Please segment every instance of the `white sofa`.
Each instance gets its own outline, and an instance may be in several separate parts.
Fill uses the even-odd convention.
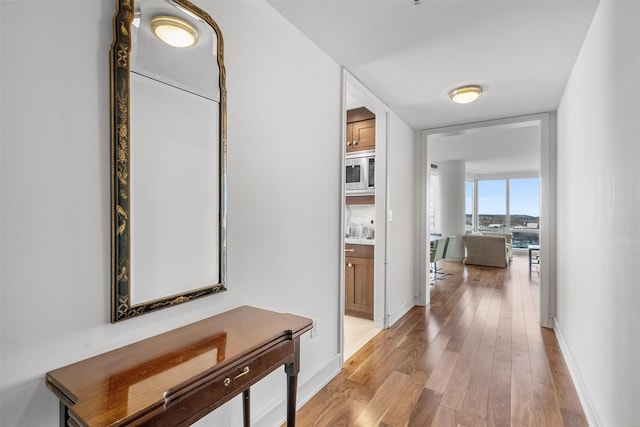
[[[464,235],[463,238],[466,250],[466,255],[464,261],[465,264],[499,267],[506,268],[509,264],[512,257],[511,245],[512,237],[510,233],[485,233],[479,234],[472,234]]]

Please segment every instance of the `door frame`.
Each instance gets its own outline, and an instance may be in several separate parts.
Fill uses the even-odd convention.
[[[431,129],[421,130],[420,154],[421,158],[420,169],[420,212],[421,216],[420,235],[420,286],[418,298],[421,305],[428,305],[430,300],[428,279],[429,275],[428,250],[429,220],[428,216],[429,172],[430,161],[428,148],[431,136],[438,134],[449,134],[472,133],[482,128],[493,127],[511,128],[533,123],[540,127],[540,226],[540,297],[539,318],[541,326],[553,329],[553,318],[556,313],[556,239],[557,217],[556,209],[557,153],[557,141],[556,112],[520,116]]]
[[[376,220],[374,262],[374,326],[383,329],[388,328],[387,285],[387,233],[388,225],[387,208],[388,204],[387,187],[387,150],[389,107],[373,94],[369,89],[343,66],[342,71],[341,148],[341,172],[340,249],[339,326],[339,345],[341,364],[344,365],[344,323],[345,301],[345,211],[346,207],[345,178],[346,128],[347,95],[349,91],[351,96],[355,96],[366,108],[375,113],[376,118],[375,179],[375,214]]]

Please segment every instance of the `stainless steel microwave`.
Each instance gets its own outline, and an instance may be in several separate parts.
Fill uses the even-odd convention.
[[[349,194],[373,194],[375,189],[375,155],[371,152],[365,153],[357,153],[349,154],[345,161],[345,181],[345,191]]]

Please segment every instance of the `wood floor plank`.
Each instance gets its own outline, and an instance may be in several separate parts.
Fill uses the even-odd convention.
[[[569,410],[562,408],[560,409],[562,418],[563,426],[568,427],[588,427],[588,423],[584,414],[579,414]]]
[[[402,396],[401,392],[409,380],[408,375],[393,371],[382,383],[369,403],[362,412],[354,424],[354,426],[368,427],[373,426],[378,426],[386,413],[392,405],[396,403]]]
[[[432,373],[435,369],[439,360],[446,348],[451,337],[441,333],[429,345],[425,347],[421,354],[417,354],[415,369],[428,373]]]
[[[511,364],[512,354],[511,356],[512,349],[511,334],[512,326],[510,317],[506,317],[500,316],[495,346],[495,352],[494,357],[498,360]],[[502,303],[501,308],[502,309],[506,306]]]
[[[535,425],[534,421],[533,404],[533,390],[530,372],[519,370],[516,366],[512,365],[511,384],[511,405],[510,412],[511,418],[510,425],[514,427],[527,427]]]
[[[534,381],[532,384],[533,386],[534,417],[536,426],[547,427],[553,427],[562,425],[563,423],[561,414],[555,394],[555,390],[551,384],[538,383]]]
[[[488,413],[488,400],[489,388],[493,363],[494,347],[486,345],[480,345],[478,349],[475,361],[467,388],[460,414],[459,423],[465,424],[471,426],[476,424],[481,420],[486,420]]]
[[[491,374],[489,389],[488,403],[487,426],[504,427],[510,426],[511,415],[511,363],[496,359],[494,354],[494,359]]]
[[[400,427],[404,427],[409,425],[409,420],[413,409],[416,405],[423,391],[428,378],[426,373],[422,372],[416,372],[412,375],[408,376],[400,392],[396,398],[395,402],[383,416],[382,423],[389,426]]]
[[[457,420],[458,416],[455,410],[441,405],[437,410],[432,423],[431,426],[436,427],[458,427],[458,423]]]
[[[493,299],[490,309],[485,322],[485,326],[481,338],[481,345],[495,346],[498,332],[498,328],[500,319],[500,306],[501,304],[500,299]]]
[[[554,332],[550,330],[544,330],[543,336],[547,345],[547,350],[549,363],[553,381],[557,396],[559,405],[561,409],[565,409],[576,414],[584,414],[583,410],[576,391],[570,376],[565,362],[560,351]]]
[[[469,336],[457,358],[454,370],[451,374],[445,390],[441,405],[458,411],[461,410],[468,386],[480,341],[478,338]]]
[[[424,388],[411,414],[408,426],[432,426],[436,413],[441,401],[442,395],[431,390]]]
[[[431,288],[431,306],[415,307],[388,329],[382,331],[345,363],[343,370],[298,411],[297,421],[300,426],[364,426],[368,427],[435,426],[479,427],[484,426],[588,426],[553,330],[538,327],[538,300],[534,292],[539,292],[539,277],[528,272],[528,258],[516,255],[510,267],[505,269],[464,265],[460,263],[442,262],[443,269],[452,274]]]
[[[297,421],[299,425],[312,426],[333,425],[348,422],[344,425],[352,425],[355,420],[367,404],[351,398],[352,390],[348,387],[344,387],[338,388],[333,391],[329,388],[325,387],[313,397],[317,405],[304,405],[297,413]]]
[[[364,377],[362,382],[357,382],[361,387],[354,388],[351,397],[362,402],[369,403],[376,393],[381,385],[387,380],[394,370],[394,365],[386,361],[384,361],[371,368],[366,377]]]
[[[445,390],[450,377],[457,360],[458,353],[456,353],[445,350],[442,354],[425,387],[437,393],[443,394]]]
[[[354,425],[357,419],[364,410],[366,404],[357,400],[353,400],[348,403],[346,403],[334,411],[325,411],[322,417],[316,419],[310,423],[298,422],[299,425],[304,426],[333,427],[350,427]]]

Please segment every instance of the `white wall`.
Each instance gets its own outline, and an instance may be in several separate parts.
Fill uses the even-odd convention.
[[[58,424],[58,402],[42,381],[47,371],[246,303],[318,319],[318,337],[303,336],[299,398],[308,396],[312,377],[325,381],[338,369],[338,324],[340,241],[340,68],[263,1],[197,1],[220,23],[225,39],[229,102],[228,292],[113,325],[109,323],[110,275],[110,232],[109,51],[114,1],[0,1],[2,41],[1,261],[1,426],[54,426]],[[285,378],[280,369],[253,389],[253,415],[265,425],[274,425],[285,416],[283,406],[273,413],[265,412],[284,400]],[[237,398],[208,418],[209,425],[238,425],[242,413]]]
[[[389,117],[389,137],[387,145],[388,176],[388,210],[392,210],[392,220],[387,222],[387,304],[390,326],[409,309],[414,306],[414,300],[419,274],[415,254],[415,241],[419,236],[415,229],[415,213],[416,205],[414,201],[415,183],[415,164],[414,160],[415,138],[415,132],[391,111]]]
[[[558,125],[557,328],[564,345],[564,354],[582,398],[592,426],[640,426],[640,290],[637,265],[640,258],[640,167],[640,87],[637,81],[640,74],[640,3],[633,1],[604,1],[600,4],[566,88],[558,112]]]

